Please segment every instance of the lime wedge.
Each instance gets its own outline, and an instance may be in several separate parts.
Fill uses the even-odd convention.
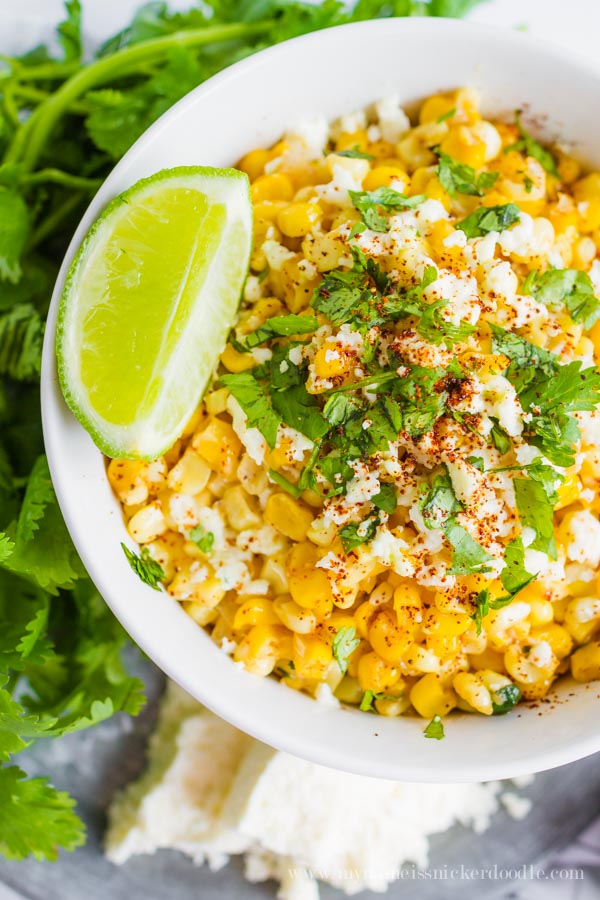
[[[70,269],[59,307],[56,344],[60,383],[66,402],[103,452],[117,458],[154,459],[172,445],[193,413],[214,370],[236,312],[249,261],[252,231],[252,213],[247,176],[237,170],[188,167],[164,170],[134,185],[109,205],[87,235]]]

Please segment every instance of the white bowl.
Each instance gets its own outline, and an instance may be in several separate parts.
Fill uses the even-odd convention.
[[[109,200],[139,179],[165,167],[196,164],[232,165],[250,148],[271,145],[291,125],[321,113],[332,119],[395,92],[406,106],[442,89],[471,86],[481,89],[484,112],[510,116],[515,108],[531,109],[546,136],[575,141],[578,156],[600,167],[600,126],[594,112],[600,101],[600,79],[571,58],[516,31],[499,30],[452,21],[409,18],[375,21],[331,29],[282,44],[242,61],[189,94],[145,133],[110,175],[88,209],[72,241],[56,285],[46,331],[42,379],[44,435],[54,484],[69,531],[91,578],[126,629],[157,665],[201,702],[244,731],[267,743],[323,765],[393,780],[455,782],[503,778],[554,767],[600,750],[599,684],[560,686],[560,701],[537,708],[522,707],[506,717],[456,715],[447,720],[445,741],[425,740],[422,719],[404,717],[392,719],[322,705],[271,680],[255,678],[237,667],[169,596],[144,586],[129,568],[119,544],[128,539],[119,508],[107,482],[102,456],[64,404],[57,381],[54,351],[56,309],[68,267],[85,233]]]

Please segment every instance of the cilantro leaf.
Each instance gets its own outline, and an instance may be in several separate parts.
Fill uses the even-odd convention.
[[[512,332],[506,330],[490,322],[489,326],[492,333],[492,351],[496,354],[501,354],[508,357],[514,365],[516,371],[533,367],[553,376],[559,363],[558,356],[541,348]]]
[[[66,0],[65,5],[67,15],[67,19],[59,24],[58,29],[59,40],[62,46],[65,62],[79,61],[82,56],[81,11],[80,0]]]
[[[0,188],[0,280],[7,280],[14,283],[18,282],[22,273],[20,259],[29,233],[30,219],[28,208],[21,194],[16,191]]]
[[[71,851],[85,842],[85,828],[72,809],[76,803],[64,792],[55,790],[45,778],[27,778],[26,774],[15,766],[0,767],[0,852],[9,859],[21,860],[32,854],[38,860],[57,860],[59,846]]]
[[[273,392],[271,396],[272,406],[276,413],[284,423],[300,432],[313,441],[317,441],[329,432],[330,426],[320,409],[318,401],[314,395],[309,394],[304,384],[299,384],[290,387],[285,391]]]
[[[339,151],[335,151],[335,155],[347,158],[360,159],[365,159],[371,161],[376,158],[371,154],[364,152],[359,149],[358,145],[355,145],[353,148]]]
[[[334,658],[337,662],[341,672],[345,674],[348,668],[349,660],[352,654],[360,644],[360,638],[356,638],[356,630],[354,626],[344,626],[337,631],[332,643],[332,650]]]
[[[494,715],[504,715],[514,708],[521,698],[522,694],[518,685],[512,683],[498,688],[492,692],[492,709]]]
[[[378,210],[381,208],[388,212],[405,209],[413,208],[419,205],[426,199],[424,195],[420,195],[409,197],[387,186],[382,186],[373,191],[349,191],[350,198],[355,208],[360,212],[363,223],[372,230],[378,232],[387,232],[389,228],[389,220]]]
[[[490,432],[490,436],[494,446],[502,456],[508,453],[512,446],[510,438],[505,430],[500,425],[497,419],[491,416],[492,428]]]
[[[545,148],[524,129],[521,119],[521,110],[515,111],[515,120],[521,139],[517,142],[504,148],[506,153],[512,150],[523,151],[526,155],[535,159],[541,164],[545,171],[557,178],[560,178],[555,158],[551,152]]]
[[[143,547],[139,556],[132,551],[123,543],[120,543],[123,551],[133,571],[137,574],[141,581],[156,590],[160,590],[160,582],[164,579],[165,575],[164,571],[158,562],[152,558],[147,547]]]
[[[444,532],[447,539],[453,548],[452,564],[448,574],[465,575],[492,571],[488,564],[494,559],[481,545],[476,542],[464,528],[451,518],[445,527]]]
[[[16,304],[12,309],[0,315],[0,375],[6,375],[17,381],[28,381],[39,378],[41,366],[41,357],[43,337],[43,324],[40,316],[32,304]]]
[[[445,736],[443,721],[439,715],[435,715],[426,727],[423,733],[426,738],[440,740],[444,738]]]
[[[371,690],[366,690],[364,693],[360,703],[359,709],[362,711],[369,711],[373,710],[373,705],[375,697],[375,693]]]
[[[353,477],[354,473],[352,469],[338,451],[333,452],[319,459],[316,465],[316,469],[332,485],[332,490],[327,491],[327,496],[334,496],[343,492],[345,488],[346,483]]]
[[[477,330],[475,326],[463,320],[456,325],[441,316],[441,311],[447,306],[449,301],[441,299],[424,305],[422,313],[416,329],[421,336],[433,344],[444,343],[451,347],[454,343],[464,341]]]
[[[376,534],[377,528],[379,524],[379,517],[376,515],[367,518],[359,523],[350,523],[342,527],[339,532],[339,536],[341,540],[344,552],[348,553],[357,547],[373,540]]]
[[[198,547],[202,552],[208,554],[213,548],[215,537],[213,532],[207,531],[199,524],[189,532],[189,537]]]
[[[247,336],[241,344],[244,349],[250,349],[275,337],[312,333],[318,328],[318,321],[316,317],[291,314],[284,316],[274,316],[267,320],[253,332]]]
[[[374,495],[371,499],[371,501],[375,507],[391,515],[395,510],[397,506],[397,495],[393,484],[382,483],[378,494]]]
[[[468,239],[486,235],[492,232],[500,232],[520,221],[520,209],[515,203],[509,203],[504,205],[485,207],[480,207],[454,226],[464,232]]]
[[[223,385],[228,388],[241,407],[247,417],[249,427],[256,427],[265,438],[271,449],[275,448],[278,427],[282,420],[280,415],[275,411],[271,402],[265,393],[264,389],[252,374],[246,371],[241,373],[222,375],[220,379]]]
[[[367,409],[367,405],[361,399],[346,392],[333,392],[328,398],[323,409],[323,415],[330,425],[335,426],[340,426],[345,424],[354,418],[364,415]]]
[[[600,300],[596,297],[593,284],[587,273],[576,269],[551,269],[544,273],[533,271],[529,274],[524,285],[524,292],[530,293],[538,300],[553,310],[560,310],[564,305],[574,321],[583,323],[585,329],[589,330],[600,318]]]
[[[505,566],[501,573],[500,578],[504,589],[514,597],[521,590],[532,582],[537,576],[537,574],[531,574],[525,569],[524,560],[524,546],[521,538],[515,538],[506,545],[505,552]]]
[[[557,496],[555,492],[549,494],[547,485],[540,481],[530,479],[514,478],[513,483],[518,511],[522,526],[533,529],[536,535],[531,545],[532,549],[536,549],[548,554],[553,559],[557,559],[557,550],[554,535],[554,506],[557,501]]]
[[[463,509],[462,503],[456,498],[450,477],[447,471],[434,475],[431,481],[431,486],[428,492],[422,496],[419,502],[419,508],[427,528],[435,529],[443,528],[448,521],[450,517]]]
[[[14,543],[4,534],[0,532],[0,564],[8,559],[14,548]]]
[[[455,197],[457,193],[479,197],[483,196],[485,190],[490,188],[495,184],[500,174],[496,172],[490,173],[483,172],[478,176],[476,170],[469,165],[459,162],[443,152],[438,152],[439,163],[437,169],[438,178],[441,184],[450,195]]]

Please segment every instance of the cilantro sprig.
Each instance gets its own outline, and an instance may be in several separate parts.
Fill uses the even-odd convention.
[[[421,204],[427,198],[423,195],[417,195],[409,197],[389,187],[382,186],[371,192],[349,190],[350,197],[355,208],[360,212],[362,221],[366,227],[376,232],[387,232],[389,228],[389,219],[379,210],[384,210],[385,213],[414,208]]]
[[[522,112],[518,109],[515,113],[515,123],[520,135],[520,140],[506,147],[504,152],[509,152],[515,150],[523,152],[524,154],[537,160],[542,166],[546,172],[560,179],[556,161],[553,154],[535,139],[524,129],[522,122]]]
[[[564,307],[575,321],[583,324],[585,329],[589,330],[600,318],[600,300],[596,297],[594,287],[589,275],[585,272],[575,269],[551,269],[544,273],[534,270],[529,273],[523,285],[523,292],[533,295],[536,299],[555,311]]]
[[[507,203],[509,204],[486,207],[480,207],[456,224],[455,228],[464,232],[468,238],[484,236],[492,232],[500,232],[520,221],[520,209],[515,203]]]
[[[480,197],[495,184],[499,176],[499,172],[483,172],[479,173],[471,166],[457,161],[447,154],[440,151],[438,155],[439,162],[437,169],[438,180],[448,193],[453,197],[457,194],[462,194]]]

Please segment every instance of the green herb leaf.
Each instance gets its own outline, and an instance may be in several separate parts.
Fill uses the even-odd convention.
[[[444,738],[445,736],[443,721],[439,715],[435,715],[426,727],[423,732],[426,738],[440,740]]]
[[[57,860],[59,847],[72,851],[85,842],[85,828],[72,809],[76,803],[64,792],[55,790],[45,778],[27,778],[26,774],[15,766],[0,768],[0,852],[8,859],[21,860],[32,854],[37,860]]]
[[[371,501],[375,507],[389,514],[393,513],[397,506],[397,495],[393,484],[381,483],[380,492],[372,497]]]
[[[59,40],[63,49],[63,53],[65,62],[79,61],[82,56],[81,13],[81,8],[79,0],[66,0],[65,5],[67,15],[67,19],[59,24],[58,29]]]
[[[189,532],[189,537],[198,547],[204,554],[209,554],[213,548],[215,537],[213,532],[205,530],[203,526],[199,524]]]
[[[456,224],[456,228],[463,231],[469,239],[485,235],[492,232],[500,232],[520,221],[520,209],[516,204],[510,203],[504,205],[478,208],[464,219]]]
[[[422,313],[416,329],[421,336],[433,344],[443,343],[449,347],[458,342],[464,341],[477,330],[475,326],[463,320],[456,325],[441,316],[442,310],[447,306],[449,301],[445,300],[438,300],[424,306]]]
[[[560,178],[555,158],[552,153],[530,135],[523,127],[521,119],[521,113],[518,109],[515,114],[516,124],[522,140],[506,147],[504,152],[515,150],[523,151],[526,155],[535,159],[541,164],[545,171],[557,178]]]
[[[43,326],[41,317],[35,308],[30,304],[18,304],[0,316],[0,376],[4,375],[18,381],[29,381],[39,378],[41,366],[41,357],[43,338]]]
[[[375,695],[373,691],[367,689],[364,693],[360,703],[359,707],[361,711],[369,711],[373,710],[373,706]]]
[[[481,197],[487,189],[491,188],[497,181],[499,173],[491,173],[483,172],[478,176],[476,171],[473,167],[455,160],[447,154],[438,152],[439,163],[437,169],[438,179],[446,191],[452,196],[456,196],[457,193]]]
[[[290,314],[285,316],[275,316],[265,321],[263,325],[247,336],[241,344],[244,349],[250,349],[276,337],[312,333],[318,328],[318,321],[315,317]]]
[[[317,441],[326,435],[330,429],[330,425],[322,413],[317,400],[315,396],[308,393],[304,384],[300,384],[289,387],[286,391],[272,392],[271,401],[275,412],[284,423],[300,432],[313,441]]]
[[[247,417],[249,427],[256,427],[265,438],[272,450],[276,444],[278,427],[282,420],[281,416],[275,411],[270,400],[266,395],[263,387],[250,372],[241,372],[243,373],[222,375],[220,379],[223,385],[228,388],[241,407]]]
[[[371,161],[376,158],[371,154],[364,152],[359,149],[357,144],[354,148],[348,149],[340,151],[335,151],[335,155],[340,156],[347,158],[360,159],[365,159]]]
[[[524,290],[555,311],[565,307],[574,320],[583,324],[585,329],[589,330],[600,318],[600,301],[595,295],[594,287],[588,273],[575,269],[551,269],[543,274],[535,271],[530,272],[524,285]]]
[[[345,674],[348,668],[349,660],[352,654],[360,644],[360,638],[356,638],[356,630],[354,626],[344,626],[337,631],[332,643],[332,650],[334,658],[337,662],[341,672]]]
[[[510,684],[498,688],[492,692],[492,707],[494,715],[504,715],[514,708],[520,700],[522,696],[520,688],[515,684]]]
[[[488,564],[494,559],[483,547],[474,540],[468,532],[453,519],[450,519],[444,530],[447,539],[453,548],[452,565],[448,574],[465,575],[492,571]]]
[[[462,510],[463,506],[456,497],[447,469],[444,473],[438,473],[432,477],[430,490],[419,500],[419,506],[424,522],[428,528],[437,529],[444,528],[450,517]]]
[[[371,516],[359,523],[350,523],[342,527],[339,532],[339,536],[341,540],[344,552],[348,553],[357,547],[373,540],[375,536],[379,522],[379,516]]]
[[[493,424],[490,434],[491,439],[493,444],[500,454],[504,455],[509,452],[512,446],[510,438],[505,430],[500,425],[497,419],[490,417]]]
[[[387,232],[389,228],[389,220],[378,210],[382,208],[387,213],[397,210],[413,208],[421,204],[426,199],[424,195],[420,195],[409,197],[389,187],[383,186],[371,192],[362,192],[350,190],[349,194],[355,208],[360,212],[363,223],[372,230],[378,232]]]
[[[531,574],[526,570],[524,562],[524,546],[521,538],[516,538],[507,544],[505,551],[505,566],[501,573],[500,578],[504,589],[514,597],[521,590],[532,582],[537,576],[537,574]]]
[[[554,535],[554,506],[558,499],[554,489],[549,493],[547,483],[531,479],[513,478],[513,484],[518,511],[522,526],[532,528],[536,535],[531,547],[547,554],[553,559],[557,559],[557,550]]]
[[[132,551],[123,543],[120,543],[123,551],[132,569],[139,578],[143,582],[156,590],[160,590],[160,582],[164,579],[165,575],[164,571],[158,562],[152,558],[147,547],[143,547],[139,556]]]
[[[0,188],[0,280],[7,280],[15,283],[21,278],[21,256],[28,236],[30,225],[29,211],[23,197],[15,191]]]

